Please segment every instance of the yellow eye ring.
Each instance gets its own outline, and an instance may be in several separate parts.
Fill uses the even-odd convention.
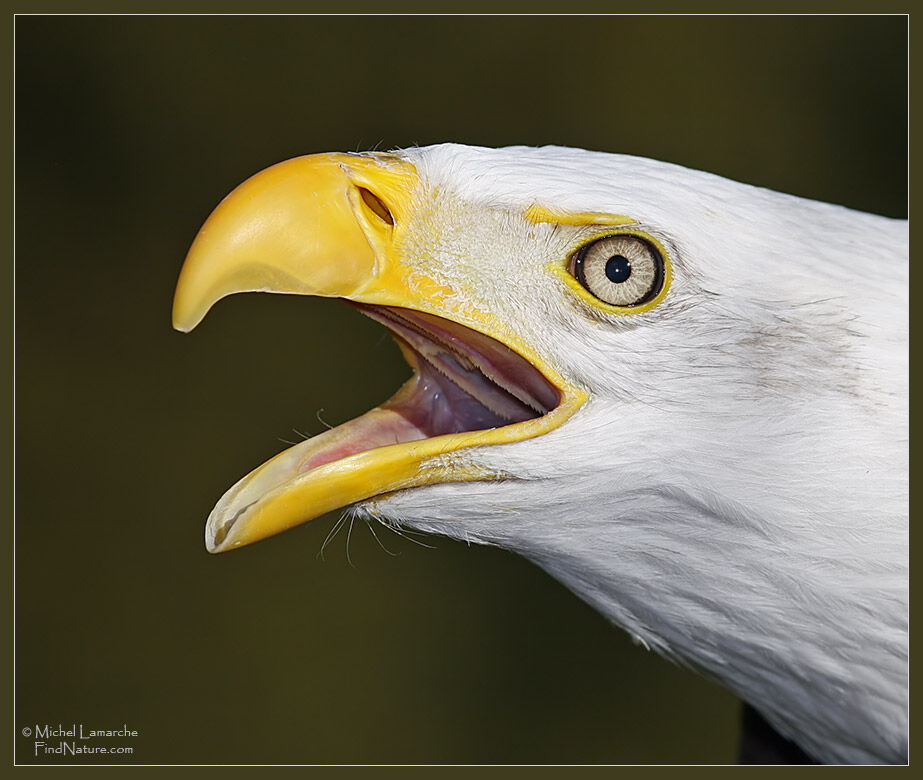
[[[569,288],[585,302],[604,312],[616,314],[635,314],[648,311],[662,301],[668,290],[672,276],[671,266],[667,252],[659,241],[644,231],[627,228],[596,233],[590,236],[568,256],[564,264],[556,263],[550,268]],[[591,256],[590,285],[587,284],[587,257]],[[609,249],[614,253],[604,262]],[[634,268],[635,278],[630,279]]]

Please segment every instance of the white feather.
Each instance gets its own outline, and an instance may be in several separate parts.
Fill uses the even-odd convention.
[[[463,281],[470,301],[495,313],[561,373],[587,390],[591,400],[563,426],[534,440],[454,453],[507,478],[492,482],[436,485],[397,493],[363,508],[418,529],[515,550],[539,564],[645,644],[719,679],[760,710],[775,727],[821,760],[832,762],[903,762],[907,756],[907,518],[908,512],[907,223],[768,191],[673,165],[631,157],[559,148],[478,149],[446,145],[405,151],[424,180],[405,252],[430,274]],[[608,212],[629,216],[667,247],[675,274],[668,297],[651,311],[627,317],[594,312],[547,271],[547,264],[572,252],[587,228],[531,224],[522,213],[535,203],[558,210]]]

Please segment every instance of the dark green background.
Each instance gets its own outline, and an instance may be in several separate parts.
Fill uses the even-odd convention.
[[[237,478],[304,433],[346,420],[386,398],[409,372],[378,326],[334,301],[243,295],[222,302],[190,337],[169,330],[171,294],[186,248],[209,211],[230,188],[265,165],[299,154],[453,141],[489,145],[553,143],[656,157],[765,186],[894,216],[904,216],[906,200],[906,20],[901,17],[470,17],[18,17],[16,24],[16,629],[16,725],[82,722],[91,729],[127,725],[141,732],[132,762],[723,762],[735,760],[739,703],[722,689],[643,650],[539,570],[511,554],[429,538],[426,549],[379,530],[387,555],[363,526],[342,533],[317,557],[336,514],[239,552],[210,558],[202,546],[203,521],[218,496]],[[15,738],[19,761],[33,761],[30,740]]]

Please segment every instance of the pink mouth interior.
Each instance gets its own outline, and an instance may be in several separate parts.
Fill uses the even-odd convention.
[[[383,446],[447,434],[496,428],[542,416],[556,407],[560,400],[560,392],[531,363],[495,339],[443,318],[408,309],[352,303],[356,308],[384,325],[393,333],[416,374],[396,395],[379,407],[318,437],[317,446],[300,466],[299,473],[353,454]]]

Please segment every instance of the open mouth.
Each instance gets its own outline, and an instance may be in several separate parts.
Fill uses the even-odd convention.
[[[267,495],[324,468],[361,454],[375,455],[375,450],[467,433],[483,433],[544,417],[558,406],[563,395],[534,365],[498,340],[450,320],[406,308],[349,302],[352,306],[389,328],[415,374],[385,403],[356,418],[292,447],[243,479],[223,496],[208,520],[207,539],[209,549],[216,552],[242,542],[229,543],[237,524]],[[369,488],[377,482],[377,473],[368,480]],[[387,485],[392,491],[402,485]]]
[[[534,366],[499,341],[464,326],[436,316],[403,308],[352,303],[354,307],[387,327],[393,334],[408,362],[415,370],[414,376],[397,394],[378,408],[379,413],[362,425],[349,422],[340,427],[346,438],[312,453],[298,470],[303,472],[348,455],[382,446],[450,434],[495,428],[543,416],[558,404],[561,394]]]

